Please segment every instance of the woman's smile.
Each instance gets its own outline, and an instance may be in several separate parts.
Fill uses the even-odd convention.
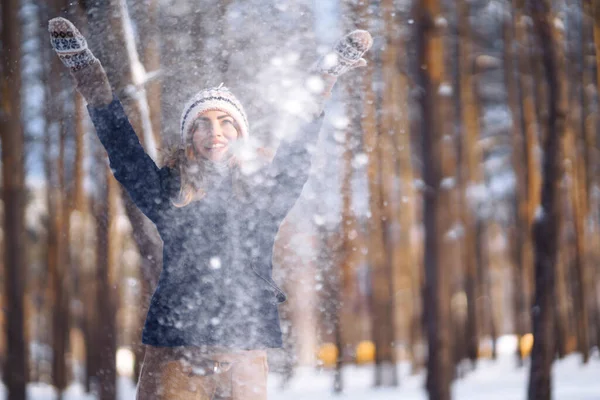
[[[228,144],[224,142],[212,142],[214,143],[209,143],[204,146],[206,148],[204,149],[209,149],[214,150],[219,149],[226,148]]]

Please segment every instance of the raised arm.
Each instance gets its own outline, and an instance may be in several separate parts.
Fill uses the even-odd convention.
[[[98,136],[108,155],[111,169],[116,179],[125,189],[138,208],[155,223],[164,210],[170,206],[170,194],[178,189],[171,187],[177,184],[177,178],[168,167],[159,169],[143,148],[126,115],[120,102],[115,96],[112,102],[102,107],[94,107],[88,104],[88,111]]]
[[[77,84],[77,88],[86,100],[88,104],[87,108],[100,140],[108,154],[111,168],[115,177],[119,181],[142,212],[155,222],[163,209],[169,205],[169,187],[175,177],[168,168],[159,169],[154,162],[145,152],[125,113],[121,103],[113,93],[104,70],[98,59],[89,50],[85,39],[71,22],[63,18],[55,18],[49,21],[49,29],[52,46],[61,60],[69,69]]]
[[[372,36],[365,30],[356,30],[346,35],[337,42],[332,51],[321,58],[311,67],[311,79],[320,79],[322,89],[313,95],[311,103],[306,106],[310,122],[304,125],[293,140],[282,142],[272,162],[267,171],[269,178],[274,181],[269,194],[271,200],[269,211],[277,222],[284,218],[295,203],[308,179],[312,157],[308,148],[315,148],[324,115],[323,110],[326,102],[331,96],[332,90],[339,76],[355,68],[365,66],[367,62],[362,58],[364,54],[372,45]]]
[[[278,148],[272,161],[267,170],[267,177],[272,183],[268,192],[269,205],[268,211],[274,221],[278,223],[282,221],[298,199],[309,176],[312,159],[312,155],[309,149],[315,148],[324,117],[323,114],[303,126],[292,141],[283,141]]]

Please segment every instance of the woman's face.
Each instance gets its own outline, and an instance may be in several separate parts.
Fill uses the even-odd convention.
[[[226,156],[230,149],[230,145],[238,138],[238,130],[234,120],[230,115],[222,111],[213,110],[203,112],[196,120],[192,128],[192,143],[197,154],[206,159],[213,161],[222,161]]]

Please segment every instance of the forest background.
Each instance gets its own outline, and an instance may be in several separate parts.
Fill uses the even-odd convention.
[[[73,81],[51,49],[46,26],[49,19],[61,15],[76,22],[108,72],[108,76],[147,152],[159,163],[161,151],[177,140],[179,115],[186,99],[202,88],[225,82],[241,100],[248,112],[253,136],[274,149],[282,138],[293,134],[303,94],[312,87],[306,71],[344,33],[357,28],[370,30],[375,40],[366,68],[355,70],[339,80],[314,157],[311,179],[279,232],[274,258],[277,280],[290,296],[281,307],[286,346],[270,355],[271,370],[290,380],[297,365],[336,368],[333,390],[343,390],[343,365],[374,362],[374,385],[398,386],[398,362],[409,363],[413,372],[427,371],[426,389],[431,399],[449,400],[451,383],[483,358],[496,356],[497,336],[516,335],[515,366],[528,362],[528,399],[550,399],[552,361],[575,352],[587,363],[600,343],[600,192],[598,101],[600,46],[600,2],[588,0],[383,0],[379,1],[173,0],[3,0],[1,5],[0,126],[2,152],[1,321],[0,356],[4,383],[10,399],[23,400],[27,382],[50,382],[60,394],[74,380],[102,399],[115,399],[117,354],[132,360],[131,378],[136,379],[143,353],[140,331],[160,269],[162,245],[152,224],[137,209],[115,181]]]

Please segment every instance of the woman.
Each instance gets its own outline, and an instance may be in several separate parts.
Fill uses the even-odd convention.
[[[273,244],[280,224],[299,196],[308,177],[311,158],[305,146],[316,143],[323,118],[322,107],[339,75],[353,68],[367,64],[361,56],[372,46],[372,38],[367,31],[353,31],[337,43],[333,55],[318,61],[312,70],[323,78],[324,90],[315,97],[312,109],[306,112],[312,117],[293,141],[282,143],[270,164],[250,174],[242,174],[242,160],[236,155],[249,136],[249,125],[242,105],[228,89],[222,86],[200,91],[184,106],[180,122],[181,144],[162,168],[158,168],[144,151],[124,112],[120,102],[111,89],[102,66],[87,47],[86,41],[72,23],[61,17],[48,22],[52,46],[77,82],[77,88],[88,102],[88,111],[101,141],[107,152],[114,175],[143,213],[155,224],[164,244],[163,268],[147,314],[142,340],[147,346],[137,393],[137,399],[266,399],[267,367],[266,348],[281,348],[282,339],[277,305],[287,299],[271,278]]]

